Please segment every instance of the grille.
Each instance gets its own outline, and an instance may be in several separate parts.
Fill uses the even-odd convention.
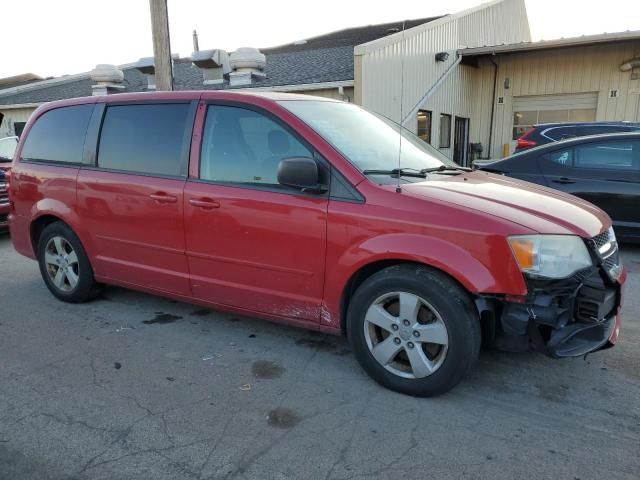
[[[596,236],[591,239],[591,240],[597,248],[599,248],[607,243],[609,239],[609,231],[607,230]]]
[[[612,279],[616,278],[619,272],[619,266],[620,262],[618,246],[615,237],[611,238],[609,229],[592,238],[590,241],[596,255],[599,259],[602,267]],[[606,245],[607,243],[611,244],[610,248],[600,253],[600,248]]]

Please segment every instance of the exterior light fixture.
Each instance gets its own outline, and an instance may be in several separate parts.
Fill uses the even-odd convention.
[[[438,52],[440,53],[436,53],[435,58],[436,62],[446,62],[449,57],[449,53],[447,52]]]

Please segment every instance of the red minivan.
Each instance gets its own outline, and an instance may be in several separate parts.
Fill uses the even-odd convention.
[[[336,334],[346,334],[361,365],[376,381],[393,390],[419,396],[438,395],[457,384],[477,360],[481,343],[513,351],[536,350],[554,357],[579,356],[614,345],[618,337],[623,284],[625,277],[610,219],[600,209],[575,197],[505,177],[462,168],[392,122],[352,104],[301,95],[207,91],[130,94],[75,99],[42,105],[31,117],[18,146],[9,180],[11,237],[17,251],[38,261],[45,284],[61,301],[80,302],[94,298],[101,284],[118,285],[193,303]]]

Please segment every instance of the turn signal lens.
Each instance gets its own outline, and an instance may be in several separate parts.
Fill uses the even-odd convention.
[[[521,270],[529,270],[533,268],[535,264],[535,246],[533,240],[526,238],[519,238],[515,237],[515,238],[510,239],[510,245],[514,255],[515,259]]]

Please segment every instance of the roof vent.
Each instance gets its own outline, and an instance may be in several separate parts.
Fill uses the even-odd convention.
[[[122,71],[114,65],[108,64],[99,64],[89,73],[91,80],[96,83],[92,87],[92,95],[106,95],[125,88],[122,84],[124,79],[124,75]]]
[[[250,85],[254,79],[260,80],[266,77],[264,71],[266,64],[266,57],[257,48],[243,47],[231,53],[229,57],[229,61],[232,71],[229,76],[231,86]]]
[[[229,65],[229,56],[225,50],[214,49],[210,50],[194,51],[191,56],[192,63],[202,70],[203,76],[203,83],[206,85],[223,83],[225,74],[229,74],[231,72],[231,68]]]
[[[140,72],[146,76],[147,83],[146,90],[156,90],[155,77],[155,70],[154,57],[144,57],[139,59],[136,63],[134,67]]]

